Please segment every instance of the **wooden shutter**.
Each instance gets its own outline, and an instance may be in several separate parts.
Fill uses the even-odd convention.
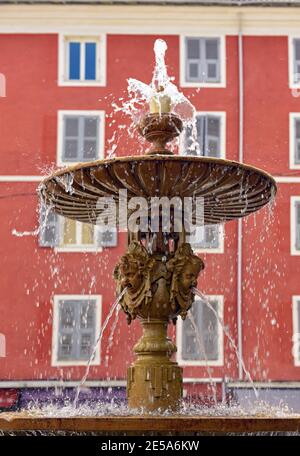
[[[294,63],[293,67],[294,73],[293,78],[293,82],[296,83],[300,82],[300,39],[295,39],[293,40],[294,54]]]
[[[296,249],[299,250],[300,250],[300,202],[296,202],[295,207],[295,212],[296,228]]]
[[[82,161],[88,161],[96,159],[98,154],[98,147],[99,125],[99,118],[96,116],[82,116],[80,119],[82,126],[81,130],[82,136],[80,139],[81,151],[82,149],[81,157]]]
[[[220,116],[216,116],[208,115],[205,120],[205,136],[204,155],[211,157],[220,157],[221,153],[221,120]]]
[[[58,361],[69,360],[75,359],[76,353],[76,334],[77,312],[76,300],[59,300],[59,322],[58,345],[58,350],[57,357]]]
[[[84,299],[69,299],[59,301],[59,317],[58,350],[57,357],[58,361],[87,361],[92,353],[96,338],[96,301],[91,299],[90,300]]]
[[[59,217],[56,213],[51,210],[47,209],[45,205],[41,205],[40,210],[40,222],[39,243],[40,247],[54,247],[59,245]]]
[[[218,360],[218,354],[219,350],[218,345],[219,338],[218,321],[216,316],[212,310],[205,303],[201,301],[199,308],[201,308],[201,317],[198,323],[199,331],[201,331],[203,335],[203,340],[205,352],[207,360],[213,361]],[[218,301],[214,300],[208,300],[216,312],[218,312]]]
[[[84,360],[84,359],[88,360],[93,350],[96,339],[96,304],[95,300],[88,300],[81,302],[80,311],[80,323],[79,327],[80,333],[78,348],[77,353],[77,359]]]
[[[68,162],[75,162],[80,161],[80,146],[79,141],[80,131],[79,133],[80,127],[80,117],[75,115],[65,115],[63,118],[63,146],[62,157],[63,161]]]
[[[203,41],[203,48],[202,55],[204,55],[203,63],[204,69],[204,76],[205,82],[220,82],[220,40],[217,38],[204,38]]]
[[[99,143],[99,118],[96,116],[74,115],[67,115],[63,117],[63,151],[62,155],[63,161],[67,162],[90,161],[96,159],[98,155]]]
[[[185,43],[186,41],[186,80],[189,82],[202,82],[201,54],[201,38],[186,38]]]
[[[294,149],[295,147],[294,154],[294,160],[295,164],[300,164],[300,119],[295,119],[294,122],[294,136],[295,134],[294,141],[294,145],[295,143]]]

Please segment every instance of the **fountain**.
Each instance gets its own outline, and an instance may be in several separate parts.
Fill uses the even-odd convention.
[[[119,260],[113,272],[116,285],[119,304],[126,315],[128,323],[137,317],[143,328],[143,335],[134,348],[137,360],[128,368],[127,381],[128,408],[142,413],[146,416],[128,416],[125,420],[121,417],[89,418],[46,419],[32,418],[31,424],[22,416],[12,425],[4,425],[5,429],[125,430],[142,430],[178,431],[183,428],[178,416],[159,416],[151,417],[151,413],[171,412],[178,413],[182,397],[182,368],[171,359],[177,348],[167,336],[168,323],[176,324],[177,317],[185,319],[193,304],[198,277],[204,268],[204,262],[194,253],[186,238],[198,224],[218,224],[250,215],[263,207],[275,198],[276,186],[274,179],[267,173],[254,167],[237,162],[200,156],[177,155],[167,148],[167,144],[177,138],[183,130],[184,122],[191,120],[192,111],[191,106],[168,79],[163,59],[165,48],[160,52],[157,44],[157,64],[151,89],[147,86],[142,95],[150,110],[136,120],[138,132],[151,146],[144,155],[110,158],[87,163],[82,163],[56,171],[46,178],[38,189],[44,204],[60,215],[72,219],[97,225],[103,223],[104,219],[110,223],[116,215],[116,223],[120,228],[128,230],[128,247],[126,252]],[[181,417],[190,431],[200,431],[299,430],[299,418],[287,420],[278,425],[274,419],[248,419],[242,423],[239,418],[228,421],[223,417],[197,418],[189,416]],[[130,81],[131,86],[141,90],[142,83]],[[183,117],[177,109],[179,105],[185,107]],[[144,211],[135,211],[137,203],[141,207],[145,204]],[[202,203],[198,212],[197,200]]]
[[[276,184],[272,177],[266,173],[253,167],[231,161],[195,156],[178,156],[167,149],[167,144],[179,136],[183,128],[183,120],[172,109],[174,93],[182,106],[185,102],[184,96],[180,96],[168,79],[164,63],[165,48],[159,40],[155,46],[157,61],[152,88],[145,94],[151,110],[138,120],[138,132],[152,145],[145,155],[115,158],[80,164],[55,172],[44,180],[40,188],[40,194],[44,203],[60,215],[83,222],[99,224],[99,220],[110,219],[111,214],[117,212],[117,224],[121,225],[121,218],[128,222],[128,250],[120,259],[114,271],[118,294],[123,293],[120,304],[129,322],[137,317],[143,326],[143,336],[133,349],[138,358],[128,370],[127,385],[128,406],[149,412],[157,410],[178,410],[182,396],[182,369],[170,358],[177,348],[167,336],[167,328],[170,321],[176,322],[178,315],[184,319],[194,300],[194,288],[204,263],[193,251],[186,239],[193,224],[216,224],[246,216],[262,208],[276,195]],[[141,198],[147,207],[142,216],[137,216],[129,202],[134,197],[142,207]],[[160,204],[164,198],[173,204],[168,212],[169,226],[166,228],[166,215]],[[194,202],[198,198],[202,203],[202,215],[191,203],[189,212],[186,208],[186,201]],[[133,219],[139,219],[139,225],[129,226]],[[142,83],[130,82],[141,90]],[[178,214],[179,205],[184,209]]]

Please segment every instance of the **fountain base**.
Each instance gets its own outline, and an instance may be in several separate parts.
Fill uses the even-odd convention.
[[[134,348],[135,352],[138,356],[134,364],[128,369],[127,384],[127,388],[128,404],[130,408],[144,409],[150,412],[157,410],[163,411],[168,410],[174,411],[178,410],[182,396],[182,370],[177,363],[173,362],[169,359],[176,350],[176,346],[173,343],[167,336],[167,330],[168,322],[159,320],[142,320],[143,334],[141,338]]]

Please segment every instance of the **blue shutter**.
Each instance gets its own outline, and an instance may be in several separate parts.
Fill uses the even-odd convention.
[[[186,80],[189,82],[197,82],[202,81],[201,55],[201,49],[200,42],[201,44],[200,38],[185,38],[186,54],[186,60],[185,64],[186,72]]]
[[[65,115],[63,118],[63,150],[62,157],[63,161],[68,162],[90,161],[96,159],[98,155],[99,145],[99,118],[96,116],[74,115]]]
[[[221,78],[220,57],[220,38],[192,38],[190,37],[185,39],[185,49],[186,55],[185,70],[186,82],[210,82],[215,83],[220,82]]]
[[[86,43],[85,44],[85,80],[96,80],[96,51],[97,47],[95,42],[88,42]]]
[[[188,241],[191,245],[193,249],[197,250],[198,249],[215,249],[219,248],[220,242],[220,229],[219,225],[207,225],[201,226],[196,228],[194,235],[189,236]]]
[[[77,308],[76,301],[70,300],[60,300],[59,303],[59,321],[58,346],[58,350],[57,357],[58,361],[72,360],[75,359],[76,349],[76,335],[76,324],[78,319],[77,312]]]
[[[207,360],[212,361],[218,360],[218,356],[219,352],[218,343],[219,337],[218,322],[217,318],[213,311],[203,302],[201,302],[200,306],[202,310],[201,314],[201,318],[198,322],[199,331],[201,331],[203,335],[203,341]],[[217,313],[218,311],[218,302],[213,300],[209,300],[210,304]]]
[[[82,360],[88,360],[93,350],[96,339],[96,304],[95,300],[88,300],[81,302],[80,311],[80,325],[79,329],[80,335],[78,346],[77,355],[77,359]]]
[[[81,43],[79,42],[70,42],[69,45],[69,79],[72,80],[80,80],[80,63]]]

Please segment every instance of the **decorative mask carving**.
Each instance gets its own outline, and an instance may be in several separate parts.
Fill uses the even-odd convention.
[[[163,261],[161,257],[149,254],[145,247],[136,241],[132,241],[129,246],[127,253],[122,256],[114,271],[114,277],[117,282],[117,292],[120,293],[127,287],[127,289],[121,301],[121,305],[123,310],[127,316],[128,323],[138,315],[142,318],[152,318],[175,319],[176,315],[181,315],[184,320],[188,310],[191,306],[194,299],[192,288],[197,286],[197,279],[200,271],[204,269],[204,263],[200,258],[193,254],[190,244],[181,244],[172,258],[167,261]]]

